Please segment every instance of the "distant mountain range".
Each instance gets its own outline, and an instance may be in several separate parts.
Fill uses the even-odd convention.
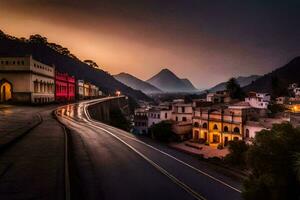
[[[198,92],[198,91],[188,79],[181,79],[168,69],[163,69],[157,74],[153,76],[153,77],[146,81],[147,82],[163,91],[163,92],[168,93],[179,93],[183,92],[185,93]]]
[[[86,62],[81,61],[66,48],[54,43],[49,43],[45,37],[38,35],[33,35],[28,39],[22,38],[18,38],[8,35],[4,33],[0,30],[0,56],[19,56],[32,55],[36,59],[42,62],[51,66],[54,65],[58,71],[67,73],[74,76],[78,79],[82,79],[88,82],[90,82],[98,86],[101,90],[107,94],[114,94],[116,90],[120,90],[124,94],[135,99],[151,101],[152,99],[140,91],[135,90],[116,80],[113,76],[108,73],[104,71],[93,62],[92,61]],[[92,63],[93,65],[89,64]]]
[[[288,85],[292,83],[296,83],[300,84],[300,56],[291,60],[290,62],[283,66],[259,78],[252,83],[243,88],[243,90],[247,92],[250,91],[265,92],[270,93],[274,96],[286,95],[287,91]]]
[[[139,90],[147,94],[162,93],[162,91],[156,87],[145,81],[141,80],[137,78],[132,75],[122,72],[124,73],[122,73],[115,75],[114,74],[114,78],[126,85],[136,90]]]
[[[146,81],[144,81],[127,73],[121,73],[114,76],[117,80],[121,82],[134,89],[139,90],[147,94],[169,93],[189,93],[198,92],[198,91],[189,80],[185,78],[183,79],[178,78],[175,74],[168,69],[163,69],[157,74],[153,76],[153,77]]]
[[[236,78],[236,79],[240,86],[243,87],[244,87],[250,84],[254,81],[261,77],[262,76],[256,75],[253,75],[249,76],[244,76],[246,77],[240,76]],[[213,87],[209,89],[209,92],[214,92],[221,91],[226,89],[226,82],[222,82]]]

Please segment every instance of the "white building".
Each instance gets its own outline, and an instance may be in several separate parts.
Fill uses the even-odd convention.
[[[270,94],[266,93],[261,93],[251,92],[247,95],[249,96],[245,98],[245,102],[247,102],[249,103],[251,107],[261,109],[267,109],[270,102],[271,98]]]
[[[172,118],[172,110],[167,109],[165,108],[153,107],[149,109],[147,114],[148,118],[148,127],[152,127],[151,126],[161,122],[162,121],[171,120]]]
[[[192,119],[193,113],[193,108],[192,103],[174,103],[172,106],[172,120],[173,120],[177,122],[185,121],[183,122],[190,121],[191,123]]]
[[[274,124],[280,124],[284,122],[288,122],[288,119],[286,118],[261,118],[257,121],[246,121],[246,123],[244,127],[244,140],[250,144],[255,137],[257,133],[263,130],[270,130]]]
[[[217,103],[227,103],[231,101],[231,99],[227,91],[225,90],[223,91],[218,91],[215,93],[208,93],[206,97],[206,101],[208,102]]]
[[[32,56],[25,56],[23,57],[4,57],[0,58],[0,95],[1,97],[0,102],[10,101],[24,103],[46,103],[54,101],[54,91],[55,87],[54,78],[55,71],[54,67],[49,66],[38,61],[32,58]]]

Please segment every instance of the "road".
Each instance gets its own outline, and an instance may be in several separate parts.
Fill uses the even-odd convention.
[[[9,139],[14,142],[10,145],[0,149],[0,199],[10,200],[25,199],[41,199],[45,200],[60,199],[65,199],[65,155],[64,151],[65,147],[65,134],[63,128],[52,116],[52,112],[57,106],[54,105],[50,106],[35,107],[21,106],[1,106],[0,109],[0,147],[4,141]],[[35,122],[38,117],[41,121],[35,127],[31,128],[27,134],[24,134],[24,129],[27,129],[28,125]],[[20,135],[25,135],[18,139],[14,139]]]
[[[203,200],[228,199],[232,200],[241,199],[241,183],[223,175],[195,158],[176,151],[165,146],[151,141],[139,138],[129,133],[93,120],[88,116],[87,107],[91,104],[99,102],[99,100],[96,101],[84,102],[60,107],[57,111],[58,119],[69,128],[70,164],[71,194],[71,199],[128,199],[132,200],[139,199],[165,199],[199,199]],[[102,99],[101,101],[110,100],[108,99]]]

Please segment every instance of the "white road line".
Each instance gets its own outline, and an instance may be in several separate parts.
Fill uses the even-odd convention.
[[[101,130],[109,134],[121,142],[148,162],[158,170],[169,178],[175,183],[190,194],[195,198],[199,200],[207,200],[204,197],[195,191],[187,185],[178,179],[163,168],[153,161],[148,157],[139,151],[131,145],[126,142],[111,132],[105,129],[94,125],[90,123],[89,125]]]
[[[125,135],[121,133],[118,133],[124,137],[128,138],[151,148],[171,158],[188,167],[210,178],[232,189],[236,191],[237,192],[241,193],[241,190],[238,189],[219,179],[197,168],[175,157],[157,148],[142,141],[132,137]],[[84,111],[86,115],[89,119],[88,119],[90,122],[102,125],[104,124],[103,123],[92,120],[89,115],[87,111],[86,110],[86,106],[84,106]],[[114,127],[110,127],[113,129],[114,129]],[[105,125],[105,124],[103,125],[107,126],[109,125]]]
[[[178,179],[163,168],[153,161],[148,157],[139,151],[131,145],[126,142],[119,137],[107,130],[92,124],[93,123],[89,123],[88,125],[101,130],[109,134],[113,137],[115,138],[125,145],[144,159],[154,167],[160,172],[165,175],[175,183],[195,198],[195,199],[200,200],[208,200],[195,191],[187,185]],[[71,118],[67,116],[64,118],[66,118],[75,122],[77,122]]]

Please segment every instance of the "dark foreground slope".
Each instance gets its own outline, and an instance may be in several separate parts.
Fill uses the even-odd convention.
[[[117,90],[123,91],[122,93],[139,100],[150,100],[150,98],[143,93],[139,91],[134,90],[131,88],[118,81],[112,76],[106,72],[98,68],[92,67],[84,62],[83,62],[78,59],[68,51],[68,49],[64,48],[59,45],[52,43],[47,42],[46,38],[40,37],[32,37],[28,40],[23,38],[19,39],[4,34],[0,30],[0,56],[17,56],[32,55],[36,59],[40,61],[49,65],[54,65],[58,71],[67,73],[74,76],[78,79],[82,79],[86,81],[90,82],[96,85],[104,92],[108,94],[113,94]]]

